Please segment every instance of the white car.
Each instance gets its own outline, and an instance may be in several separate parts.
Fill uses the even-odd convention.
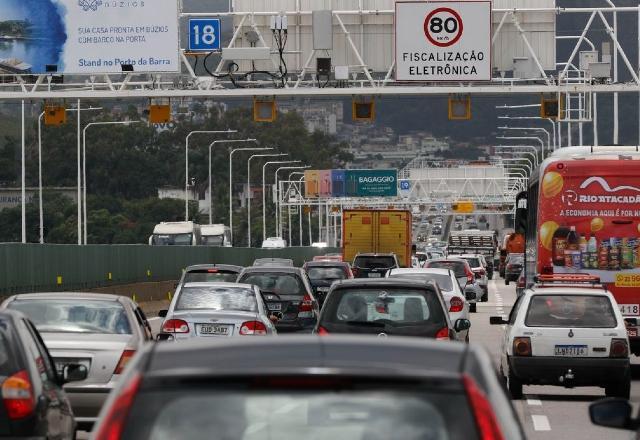
[[[459,319],[464,319],[469,320],[469,304],[466,300],[465,296],[453,271],[448,269],[408,268],[391,269],[387,273],[387,278],[402,278],[423,280],[427,281],[432,280],[439,286],[448,309],[451,322],[455,322]],[[456,333],[456,340],[469,342],[469,330],[467,329]]]
[[[460,255],[456,255],[456,258],[461,258],[467,260],[479,284],[483,291],[482,300],[484,302],[488,301],[488,279],[486,267],[484,266],[482,261],[483,257],[477,254],[464,254]]]
[[[287,243],[283,238],[279,237],[270,237],[268,238],[262,242],[262,248],[273,249],[278,249],[285,248],[287,247]],[[316,247],[318,246],[313,246]]]
[[[508,320],[496,316],[489,318],[492,325],[506,325],[501,349],[500,370],[507,382],[507,386],[514,400],[522,398],[524,385],[552,385],[570,388],[577,386],[603,386],[607,396],[628,398],[630,391],[630,372],[629,343],[623,317],[612,294],[600,286],[560,285],[551,283],[535,285],[516,300]]]

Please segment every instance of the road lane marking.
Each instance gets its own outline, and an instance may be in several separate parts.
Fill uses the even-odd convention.
[[[159,317],[150,317],[152,318],[147,318],[147,321],[153,321],[158,320],[163,318]]]
[[[547,416],[541,415],[531,415],[532,421],[534,426],[534,430],[539,431],[550,431],[551,429]]]

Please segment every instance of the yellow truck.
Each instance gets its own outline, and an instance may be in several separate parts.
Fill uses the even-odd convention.
[[[352,209],[343,211],[342,238],[342,248],[343,262],[353,262],[355,256],[359,253],[395,253],[399,263],[402,267],[411,267],[412,235],[412,219],[411,212],[407,210],[379,210]]]

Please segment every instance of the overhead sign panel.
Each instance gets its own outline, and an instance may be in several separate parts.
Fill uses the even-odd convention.
[[[392,197],[397,196],[397,169],[384,169],[380,170],[345,170],[346,190],[346,195],[350,197]]]
[[[199,19],[189,19],[189,51],[194,52],[206,52],[217,51],[221,49],[221,24],[220,19],[214,18]]]
[[[395,25],[396,59],[396,80],[403,81],[490,81],[492,72],[491,63],[491,1],[441,1],[425,2],[409,1],[396,3]]]
[[[145,0],[125,1],[103,0],[3,0],[0,4],[0,27],[2,38],[0,49],[0,73],[42,73],[53,70],[62,73],[84,74],[95,73],[121,73],[123,64],[132,66],[135,72],[176,72],[180,70],[178,18],[178,0]]]

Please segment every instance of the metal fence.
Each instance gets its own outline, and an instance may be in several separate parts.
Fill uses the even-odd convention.
[[[208,263],[223,263],[249,266],[257,258],[275,257],[293,259],[295,265],[301,265],[315,256],[340,251],[332,248],[293,247],[284,249],[229,248],[176,246],[120,245],[52,245],[5,243],[0,245],[0,295],[31,292],[62,290],[74,290],[151,281],[160,281],[178,279],[183,268],[191,264]]]

